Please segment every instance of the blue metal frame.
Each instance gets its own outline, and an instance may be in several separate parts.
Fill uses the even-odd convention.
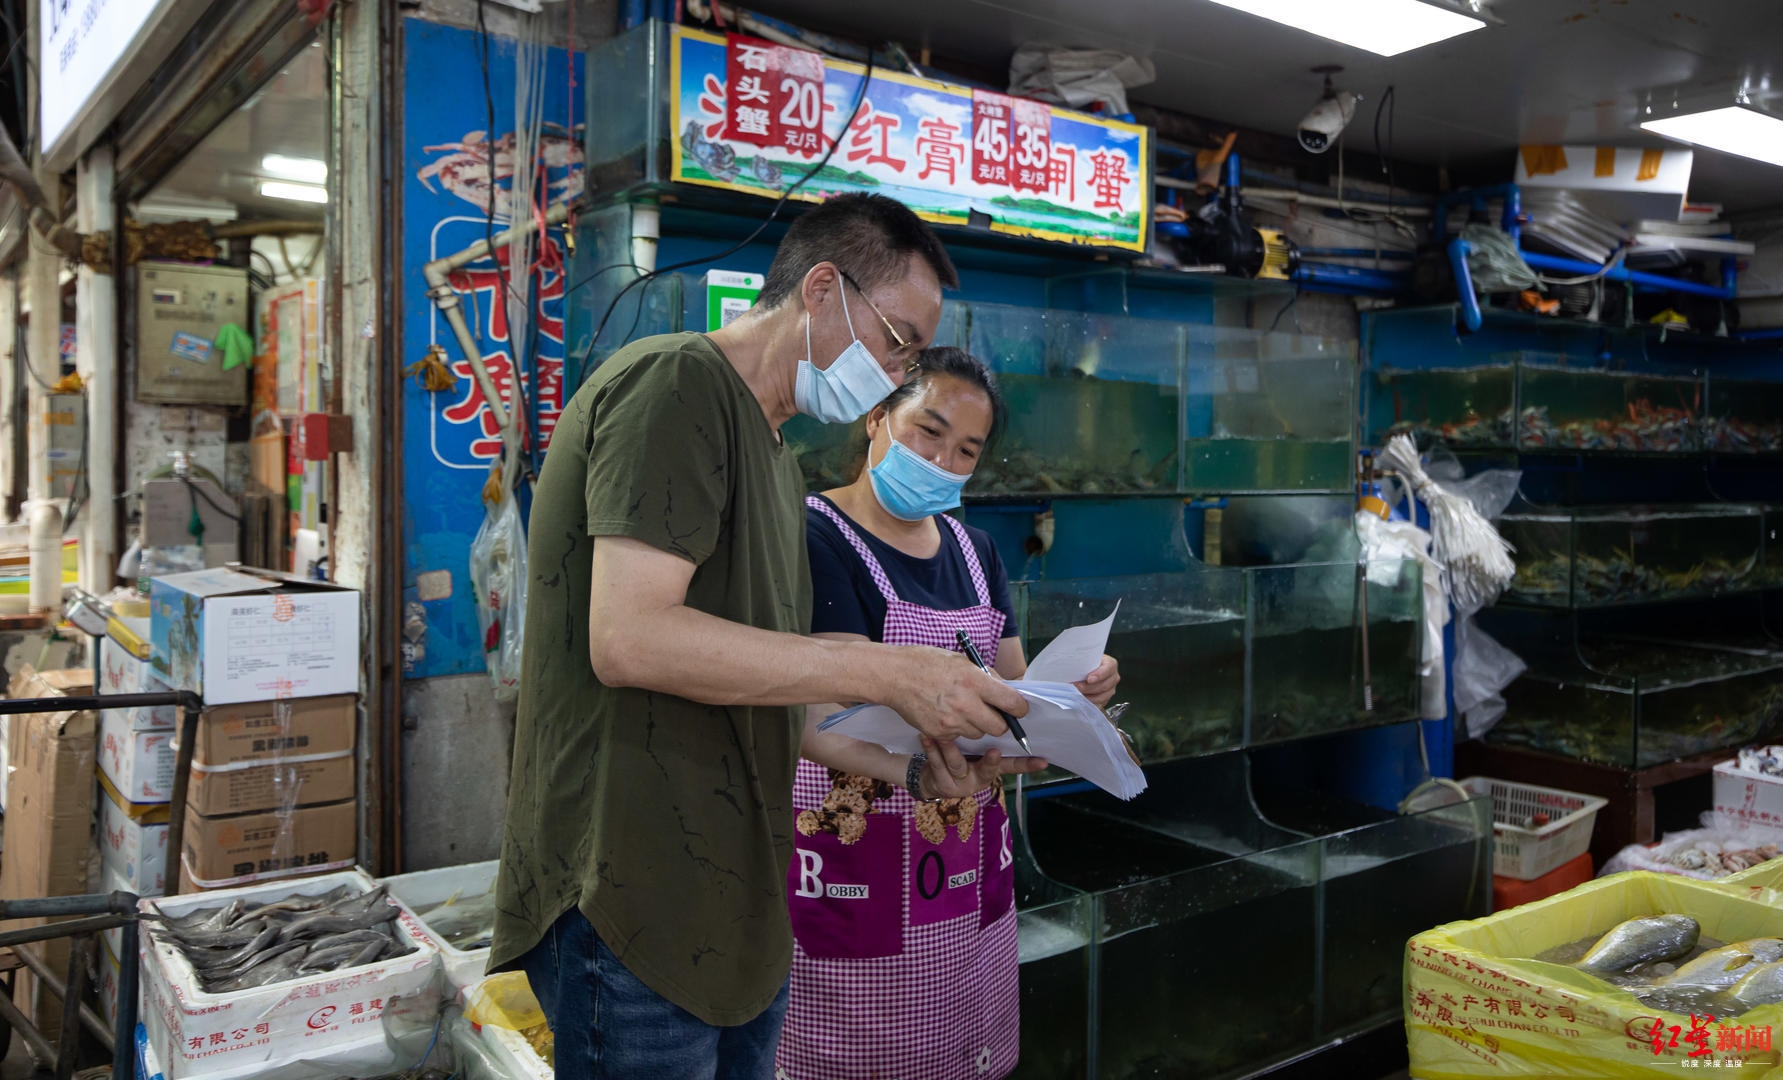
[[[1628,269],[1619,265],[1605,267],[1580,260],[1524,251],[1521,247],[1521,209],[1520,190],[1514,182],[1469,189],[1439,197],[1432,216],[1432,240],[1445,247],[1456,281],[1463,319],[1469,331],[1479,331],[1484,321],[1466,264],[1471,248],[1460,236],[1447,241],[1447,210],[1463,202],[1482,212],[1491,198],[1503,198],[1501,226],[1517,245],[1519,253],[1530,268],[1579,275],[1597,275],[1606,280],[1628,282],[1637,288],[1671,291],[1726,300],[1736,298],[1737,264],[1731,257],[1722,258],[1721,285],[1717,286]]]

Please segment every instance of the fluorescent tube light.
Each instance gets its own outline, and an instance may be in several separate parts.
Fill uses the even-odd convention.
[[[1783,167],[1783,118],[1736,104],[1708,110],[1642,121],[1640,128],[1671,139],[1765,162]]]
[[[1212,0],[1216,3],[1386,57],[1393,56],[1484,27],[1483,20],[1417,0]]]
[[[325,183],[327,176],[327,164],[320,159],[269,154],[262,158],[261,171],[267,175],[280,178],[314,184]]]
[[[326,188],[321,186],[277,181],[263,181],[258,184],[258,193],[264,197],[314,203],[325,203],[329,200]]]

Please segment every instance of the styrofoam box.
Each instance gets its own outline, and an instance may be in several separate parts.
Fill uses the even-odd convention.
[[[237,1076],[276,1077],[286,1065],[323,1062],[347,1074],[389,1068],[389,1052],[380,1021],[388,1001],[424,990],[439,964],[439,955],[418,921],[405,909],[394,924],[417,951],[394,959],[232,993],[204,993],[189,962],[174,948],[142,934],[141,949],[145,1012],[150,1041],[168,1080],[201,1076],[218,1080]],[[346,884],[361,892],[373,887],[369,876],[350,870],[321,876],[142,902],[142,910],[176,916],[223,905],[238,897],[247,902],[269,902],[295,895],[317,895]]]
[[[100,1015],[108,1026],[115,1026],[118,1002],[118,987],[120,976],[120,963],[108,937],[96,955],[96,989]]]
[[[1741,769],[1734,758],[1713,768],[1713,807],[1717,823],[1723,827],[1734,828],[1760,827],[1783,830],[1783,779]]]
[[[97,756],[100,767],[118,791],[130,802],[151,804],[170,802],[176,761],[172,729],[138,730],[132,726],[132,710],[103,710],[99,715]]]
[[[411,914],[444,902],[456,895],[463,900],[479,896],[494,888],[499,860],[408,873],[383,879],[390,892]],[[426,918],[416,915],[418,920],[443,959],[448,976],[455,988],[463,988],[484,978],[489,954],[489,948],[463,950],[450,945],[426,927]]]
[[[131,893],[135,892],[126,880],[113,869],[102,864],[100,875],[100,888],[103,893],[122,892]],[[123,953],[122,935],[124,930],[120,927],[113,927],[101,933],[107,947],[114,958],[120,957]]]
[[[102,789],[97,797],[100,808],[99,852],[101,864],[106,873],[107,891],[124,891],[148,898],[164,894],[169,825],[165,823],[148,825],[130,818]]]
[[[125,694],[162,692],[168,689],[167,685],[153,675],[149,661],[137,657],[111,637],[101,638],[100,655],[100,692],[106,694]],[[132,730],[166,730],[176,727],[177,711],[176,706],[166,706],[118,710],[117,715],[127,718]],[[146,618],[119,618],[144,641],[150,638],[150,620]]]
[[[555,1070],[532,1047],[520,1033],[486,1024],[481,1030],[485,1044],[503,1069],[503,1074],[516,1080],[553,1080]]]

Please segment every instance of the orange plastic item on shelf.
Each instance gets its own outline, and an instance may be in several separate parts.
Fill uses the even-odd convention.
[[[1592,879],[1594,868],[1590,853],[1586,852],[1533,880],[1523,880],[1495,875],[1493,887],[1493,911],[1498,912],[1565,892]]]

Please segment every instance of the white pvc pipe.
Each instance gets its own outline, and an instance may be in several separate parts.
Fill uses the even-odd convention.
[[[61,510],[50,502],[49,480],[48,393],[41,380],[54,380],[58,369],[60,338],[60,307],[58,277],[61,255],[38,237],[30,241],[26,266],[28,299],[31,311],[26,359],[36,377],[27,376],[28,390],[27,423],[29,483],[26,516],[30,524],[29,602],[32,613],[59,611],[61,586]]]
[[[84,524],[80,540],[80,583],[94,595],[105,595],[114,581],[117,559],[115,549],[117,432],[114,424],[120,379],[115,316],[117,297],[114,274],[100,274],[83,265],[77,274],[77,367],[85,383],[87,414],[85,455],[88,496],[83,502]],[[115,175],[111,148],[103,146],[91,150],[79,165],[77,173],[77,228],[85,235],[114,228],[113,186]]]

